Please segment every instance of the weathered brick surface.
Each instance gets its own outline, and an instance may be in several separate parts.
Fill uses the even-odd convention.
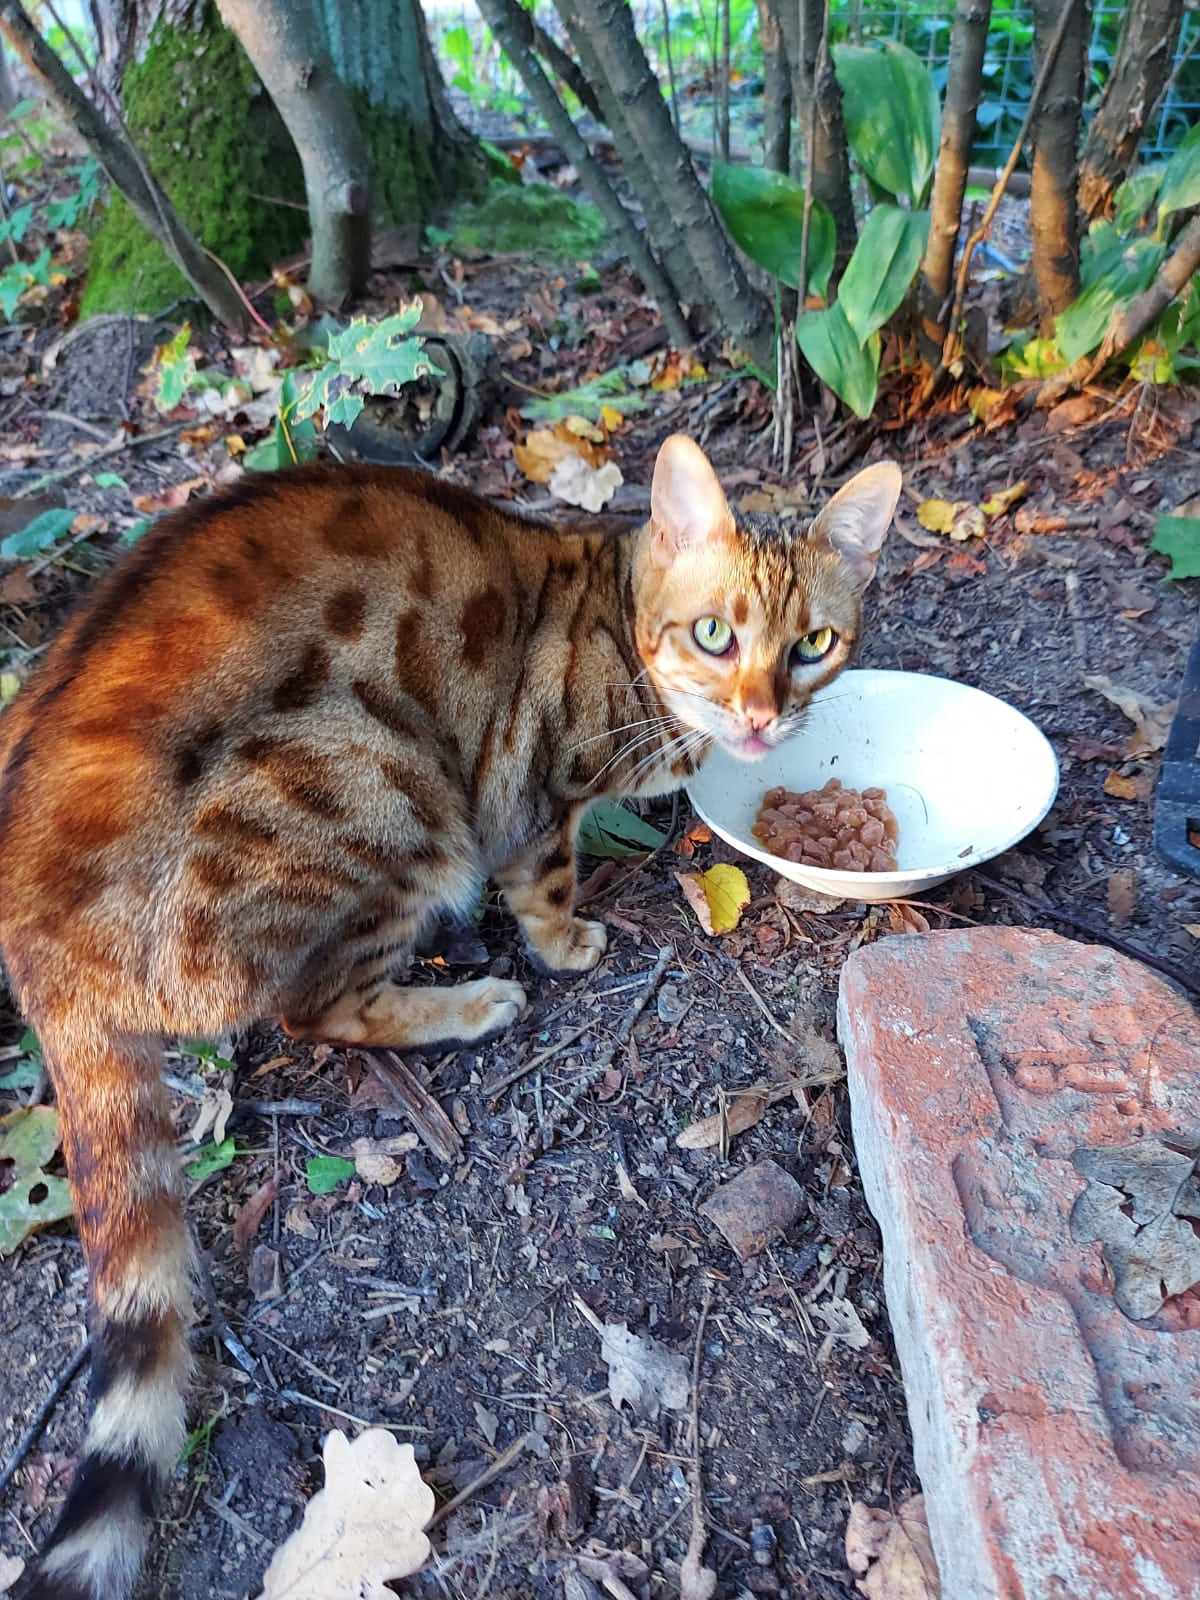
[[[886,1297],[906,1383],[916,1453],[946,1600],[1193,1600],[1200,1598],[1200,1288],[1178,1296],[1148,1321],[1132,1321],[1117,1308],[1100,1244],[1073,1241],[1068,1218],[1084,1183],[1070,1162],[1078,1149],[1128,1145],[1164,1134],[1200,1133],[1200,1022],[1182,995],[1137,964],[1105,949],[1025,930],[979,929],[883,940],[852,955],[842,977],[838,1022],[847,1058],[856,1150],[867,1194],[884,1235]]]

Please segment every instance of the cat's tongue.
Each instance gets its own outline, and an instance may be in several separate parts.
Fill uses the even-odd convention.
[[[772,745],[757,733],[752,733],[743,739],[730,743],[729,747],[734,754],[741,759],[748,760],[757,760],[767,753],[772,749]]]

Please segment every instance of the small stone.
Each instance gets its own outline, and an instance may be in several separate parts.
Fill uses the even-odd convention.
[[[842,1449],[845,1456],[849,1458],[856,1458],[862,1453],[867,1443],[869,1435],[863,1423],[854,1417],[848,1424],[843,1434],[842,1441]]]
[[[765,1159],[746,1169],[716,1191],[699,1209],[720,1231],[742,1260],[754,1257],[797,1220],[805,1205],[804,1191],[796,1181],[772,1160]]]

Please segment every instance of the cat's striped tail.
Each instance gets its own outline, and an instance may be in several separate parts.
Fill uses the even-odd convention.
[[[81,1461],[56,1527],[23,1592],[31,1600],[128,1600],[134,1589],[159,1488],[177,1460],[185,1434],[185,1401],[190,1369],[188,1334],[192,1305],[192,1249],[183,1210],[181,1182],[158,1046],[145,1039],[89,1036],[78,1022],[60,1032],[33,1015],[56,1091],[68,1168],[89,1277],[92,1306],[92,1414]]]

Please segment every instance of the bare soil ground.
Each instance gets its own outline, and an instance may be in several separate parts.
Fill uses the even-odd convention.
[[[302,1049],[266,1024],[234,1044],[236,1161],[198,1185],[191,1207],[221,1314],[258,1364],[250,1375],[210,1336],[199,1340],[194,1418],[204,1431],[173,1482],[143,1593],[178,1600],[236,1600],[256,1593],[263,1566],[320,1479],[318,1445],[329,1427],[381,1423],[411,1442],[442,1498],[468,1486],[521,1439],[525,1443],[438,1528],[436,1562],[405,1591],[456,1598],[559,1597],[581,1555],[642,1599],[674,1594],[691,1524],[692,1420],[685,1411],[647,1422],[612,1407],[596,1334],[575,1303],[655,1337],[690,1361],[704,1304],[697,1407],[705,1515],[722,1594],[850,1600],[843,1539],[849,1503],[896,1504],[916,1487],[902,1391],[886,1318],[877,1232],[862,1197],[842,1083],[799,1090],[721,1152],[678,1151],[675,1134],[753,1080],[804,1076],[829,1061],[838,970],[857,943],[927,924],[1035,922],[1119,942],[1195,977],[1200,888],[1165,869],[1150,850],[1155,754],[1131,754],[1132,723],[1082,680],[1098,672],[1161,703],[1173,698],[1196,623],[1200,584],[1166,582],[1162,560],[1146,552],[1155,514],[1200,493],[1194,397],[1093,396],[986,431],[949,411],[902,426],[900,396],[879,436],[806,421],[787,482],[769,467],[767,412],[757,386],[726,372],[714,354],[704,381],[661,391],[615,442],[631,511],[644,502],[656,445],[677,427],[701,439],[737,496],[816,503],[860,461],[888,452],[906,465],[902,529],[919,540],[914,503],[927,496],[972,502],[1024,480],[1021,504],[965,549],[891,537],[873,598],[862,663],[947,674],[1004,696],[1043,726],[1062,760],[1062,791],[1044,827],[985,873],[960,877],[916,907],[806,911],[780,900],[772,873],[746,862],[754,898],[736,932],[716,940],[700,932],[672,872],[730,857],[723,847],[691,839],[687,805],[655,812],[672,844],[644,861],[583,865],[590,911],[608,921],[611,951],[596,975],[565,984],[532,972],[507,920],[496,908],[418,976],[443,983],[463,969],[521,976],[534,1004],[512,1033],[487,1048],[409,1062],[462,1134],[462,1158],[445,1165],[422,1144],[400,1155],[394,1182],[354,1181],[321,1198],[303,1180],[309,1156],[401,1137],[410,1127],[360,1055]],[[428,263],[378,279],[380,302],[431,284],[448,316],[490,318],[525,389],[560,387],[636,351],[652,321],[613,268],[598,295],[514,262],[478,264],[442,279]],[[0,1465],[84,1338],[85,1288],[76,1236],[65,1224],[30,1238],[0,1275]],[[78,458],[97,416],[137,415],[135,334],[120,328],[106,358],[40,370],[41,348],[0,342],[0,373],[21,380],[0,405],[12,451],[6,493]],[[5,642],[26,661],[91,574],[112,558],[118,497],[82,471],[64,486],[69,503],[98,517],[96,535],[4,597]],[[83,1433],[83,1379],[65,1391],[2,1497],[4,1550],[23,1555],[50,1527]],[[804,1214],[768,1252],[743,1265],[697,1210],[720,1183],[768,1155],[804,1187]],[[456,478],[502,497],[531,494],[512,461],[514,386],[495,403],[472,449],[443,465]],[[227,470],[219,433],[183,458],[174,438],[106,460],[141,494]],[[650,997],[595,1088],[571,1104],[572,1083],[620,1033],[652,981]],[[197,1063],[176,1057],[181,1138],[196,1115]],[[279,1184],[242,1250],[233,1225],[263,1184]],[[22,1024],[7,1012],[0,1043],[15,1043]]]

